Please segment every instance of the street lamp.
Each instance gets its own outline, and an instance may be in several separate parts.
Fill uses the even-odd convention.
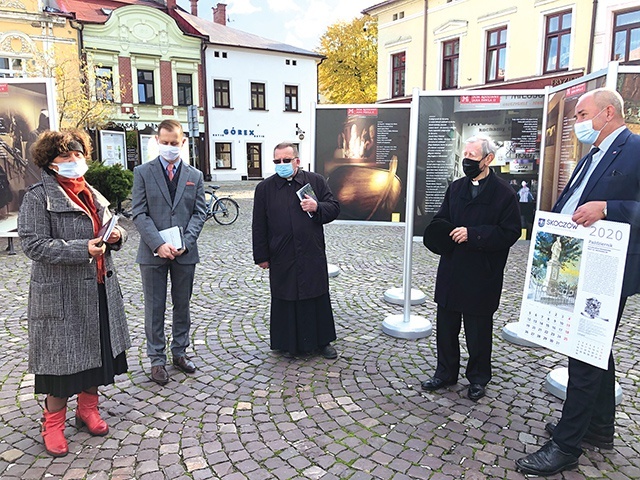
[[[140,118],[140,116],[135,113],[135,110],[129,117],[131,120],[133,124],[133,130],[137,130],[137,122]]]
[[[139,157],[140,159],[139,150],[138,125],[138,121],[141,117],[134,111],[129,117],[132,122],[132,131],[135,135],[135,139],[134,152],[133,165],[128,165],[131,170],[138,162]],[[129,158],[127,158],[128,162],[129,164]]]

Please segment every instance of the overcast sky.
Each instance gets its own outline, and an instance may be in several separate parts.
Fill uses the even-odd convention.
[[[380,0],[222,0],[198,0],[198,16],[208,20],[213,20],[212,7],[220,3],[226,3],[228,21],[227,26],[266,38],[279,41],[308,50],[315,50],[319,45],[319,39],[329,26],[339,21],[349,22],[354,18],[360,16],[363,9],[381,2]],[[191,8],[189,0],[178,0],[178,4],[189,13]]]

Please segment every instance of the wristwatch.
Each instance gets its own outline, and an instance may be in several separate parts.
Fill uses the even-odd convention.
[[[605,201],[605,205],[602,211],[603,214],[605,219],[606,219],[607,215],[607,205]]]

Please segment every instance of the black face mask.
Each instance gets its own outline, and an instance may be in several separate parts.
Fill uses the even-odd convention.
[[[477,161],[472,159],[467,158],[463,158],[462,162],[463,170],[464,174],[471,179],[475,178],[481,174],[483,170],[479,167],[480,163],[486,156],[481,159],[481,160]]]

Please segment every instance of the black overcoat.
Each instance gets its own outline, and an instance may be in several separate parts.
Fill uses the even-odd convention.
[[[510,247],[517,241],[521,232],[521,224],[519,206],[515,193],[510,185],[492,172],[486,179],[486,184],[476,198],[472,198],[470,188],[471,179],[465,177],[456,181],[449,186],[442,205],[434,218],[442,218],[458,226],[468,227],[468,241],[456,245],[451,253],[441,255],[438,270],[435,291],[435,300],[438,305],[449,310],[479,315],[492,314],[496,311],[499,305],[503,281],[503,274]]]
[[[258,264],[266,261],[270,263],[269,272],[271,293],[274,298],[291,301],[313,298],[327,293],[329,289],[323,225],[332,221],[338,216],[340,208],[324,178],[319,174],[299,170],[290,182],[276,175],[267,178],[256,187],[254,198],[252,233],[254,262]],[[296,191],[307,183],[312,186],[318,198],[318,209],[312,217],[302,210]]]

